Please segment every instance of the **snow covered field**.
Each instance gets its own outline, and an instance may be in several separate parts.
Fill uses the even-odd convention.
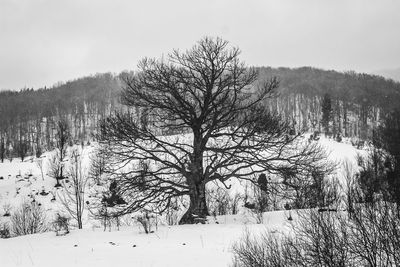
[[[288,223],[286,217],[288,212],[280,211],[265,214],[265,225],[250,224],[244,224],[243,216],[227,216],[219,217],[220,224],[169,226],[161,226],[155,233],[149,234],[144,233],[136,227],[123,228],[119,231],[105,232],[100,229],[92,229],[74,230],[69,235],[56,237],[54,232],[45,233],[0,240],[0,262],[2,267],[15,266],[39,266],[44,267],[49,266],[98,266],[175,266],[228,266],[232,261],[231,246],[243,233],[246,227],[253,231],[261,231],[267,229],[276,232],[283,229]]]
[[[17,266],[94,266],[98,267],[105,266],[229,266],[232,262],[232,254],[230,250],[233,243],[238,240],[247,227],[252,231],[261,231],[267,229],[275,233],[286,231],[289,224],[287,211],[278,211],[265,213],[264,225],[255,224],[254,218],[243,210],[239,215],[222,216],[217,218],[218,225],[212,217],[209,224],[174,226],[161,225],[154,233],[146,234],[136,225],[122,227],[120,231],[114,229],[110,232],[105,231],[86,220],[84,230],[74,230],[66,236],[56,236],[54,232],[24,236],[8,239],[0,239],[0,267]],[[57,201],[51,201],[56,192],[54,188],[55,180],[45,175],[43,181],[40,169],[36,163],[28,158],[23,162],[17,159],[0,163],[0,221],[8,220],[3,215],[3,205],[8,204],[15,207],[24,200],[34,200],[40,202],[49,213],[53,213],[60,208]],[[319,142],[328,149],[330,153],[329,158],[337,162],[350,161],[352,166],[356,165],[355,155],[363,152],[345,143],[338,143],[334,141],[322,138]],[[42,159],[45,165],[47,152]],[[48,192],[46,196],[39,193]]]

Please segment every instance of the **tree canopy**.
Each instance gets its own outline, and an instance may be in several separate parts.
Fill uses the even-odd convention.
[[[159,60],[145,58],[139,64],[139,71],[134,75],[128,75],[123,78],[126,85],[123,90],[122,100],[125,105],[140,108],[142,115],[147,117],[146,124],[131,113],[117,113],[103,121],[101,128],[101,143],[106,147],[108,162],[107,172],[118,182],[119,189],[129,204],[123,212],[130,212],[140,209],[155,209],[160,212],[166,209],[174,197],[189,196],[191,204],[179,223],[193,223],[197,218],[208,215],[205,194],[205,185],[211,181],[218,180],[223,184],[230,178],[245,179],[255,182],[256,175],[266,172],[283,176],[287,179],[296,176],[305,176],[318,166],[323,156],[317,145],[299,142],[298,135],[291,135],[291,125],[283,120],[275,113],[270,112],[264,103],[265,99],[270,98],[278,87],[278,80],[274,78],[262,81],[258,80],[258,71],[254,68],[249,68],[239,60],[240,50],[229,46],[228,42],[221,39],[203,38],[192,48],[184,52],[174,50],[168,57]],[[165,129],[174,134],[169,135],[162,134]]]

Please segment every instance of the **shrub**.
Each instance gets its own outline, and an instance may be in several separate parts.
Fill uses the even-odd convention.
[[[383,201],[356,206],[350,216],[350,222],[348,226],[349,235],[351,239],[348,245],[353,257],[356,258],[358,263],[363,266],[400,266],[400,216],[397,204]]]
[[[272,188],[268,182],[266,176],[261,173],[256,184],[252,183],[245,186],[245,194],[243,198],[244,207],[250,210],[252,215],[255,219],[258,224],[263,223],[263,213],[269,210],[271,205],[270,204],[271,195],[275,195],[273,192]]]
[[[239,206],[243,199],[243,196],[239,193],[229,193],[228,190],[219,187],[215,187],[217,188],[206,189],[206,194],[208,209],[211,215],[215,217],[217,216],[230,214],[234,215],[238,213],[239,209]]]
[[[221,188],[217,187],[219,188],[210,189],[206,189],[206,193],[208,209],[212,215],[216,216],[221,215],[226,215],[230,213],[229,209],[230,207],[230,198],[229,193],[225,190]]]
[[[230,204],[230,208],[232,215],[236,215],[239,211],[239,206],[242,201],[243,197],[240,193],[235,193],[231,199]]]
[[[36,203],[27,202],[23,202],[19,208],[15,210],[11,217],[11,227],[12,233],[16,236],[38,233],[43,232],[47,230],[46,220],[46,216],[44,210]]]
[[[253,235],[246,229],[244,236],[240,240],[240,241],[234,244],[232,249],[234,254],[234,258],[233,267],[246,267],[250,266],[255,267],[278,267],[290,266],[286,256],[283,254],[287,251],[282,247],[282,243],[279,238],[268,233],[262,235],[258,238]]]
[[[400,266],[400,217],[397,206],[393,203],[379,202],[376,203],[356,206],[351,214],[336,212],[319,212],[315,210],[303,211],[298,220],[292,224],[292,232],[278,237],[266,233],[257,238],[247,233],[233,246],[234,258],[234,266],[238,267],[245,266],[319,266],[323,267],[328,266],[342,267],[351,266]]]
[[[256,221],[259,224],[263,223],[263,213],[267,211],[269,206],[269,201],[268,194],[267,192],[256,185],[254,185],[254,209],[251,209],[255,215]]]
[[[5,217],[9,217],[11,214],[11,205],[7,203],[8,204],[4,204],[3,207],[4,212],[3,215]]]
[[[143,212],[142,214],[138,215],[137,214],[134,218],[142,227],[146,234],[153,233],[154,231],[150,229],[154,224],[157,228],[157,218],[153,215],[148,212]]]
[[[165,220],[167,224],[168,225],[173,226],[171,225],[176,225],[179,223],[180,213],[180,208],[179,201],[178,203],[179,198],[174,198],[175,199],[171,200],[171,204],[168,207],[164,212]]]
[[[10,232],[10,228],[8,223],[0,223],[0,238],[9,238],[11,237]]]
[[[296,258],[296,262],[301,262],[306,264],[306,266],[349,266],[345,264],[350,260],[348,245],[348,233],[347,220],[343,214],[339,214],[335,212],[317,212],[313,210],[307,212],[303,215],[301,215],[298,224],[294,226],[295,236],[290,244],[294,244],[297,248]]]
[[[69,224],[70,218],[69,218],[58,213],[56,216],[56,218],[53,222],[54,231],[55,231],[57,236],[61,235],[65,235],[69,233]]]

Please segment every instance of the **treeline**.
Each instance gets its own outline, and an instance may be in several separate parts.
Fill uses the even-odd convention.
[[[25,156],[35,154],[38,158],[43,151],[54,148],[57,121],[63,120],[68,122],[73,140],[77,142],[89,141],[97,128],[98,121],[111,113],[117,107],[120,87],[120,79],[114,75],[107,73],[82,78],[54,86],[50,88],[42,88],[37,90],[29,89],[24,89],[20,91],[0,91],[0,161],[17,156],[23,160]]]
[[[343,136],[360,138],[365,140],[371,137],[373,128],[377,126],[386,114],[399,107],[400,99],[400,83],[379,76],[352,72],[344,72],[329,71],[308,67],[304,67],[295,69],[260,67],[260,81],[274,75],[280,79],[279,97],[271,100],[271,107],[281,113],[285,118],[293,120],[297,130],[314,131],[324,131],[331,135],[339,134]],[[324,121],[322,120],[323,112],[326,112]]]
[[[348,72],[344,73],[333,71],[328,71],[307,67],[293,69],[261,67],[259,69],[260,80],[276,76],[280,82],[278,97],[271,99],[266,103],[271,109],[278,112],[285,118],[292,121],[296,131],[313,131],[326,132],[330,135],[340,135],[350,137],[356,137],[364,140],[372,136],[372,129],[377,126],[386,113],[396,108],[400,102],[400,83],[378,76]],[[25,89],[18,91],[0,91],[0,160],[17,156],[22,158],[27,154],[40,156],[41,152],[55,147],[56,123],[62,119],[68,121],[73,142],[85,142],[92,139],[92,134],[97,131],[99,120],[110,114],[116,109],[122,107],[119,103],[119,93],[123,83],[121,77],[129,73],[123,73],[116,75],[105,73],[82,78],[56,85],[50,88],[42,88],[37,90]]]

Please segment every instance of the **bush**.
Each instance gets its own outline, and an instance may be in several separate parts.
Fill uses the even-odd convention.
[[[208,209],[211,215],[215,217],[217,216],[230,214],[234,215],[238,213],[240,204],[243,198],[241,194],[237,193],[231,195],[227,190],[219,187],[208,189],[207,188],[206,193],[207,203]]]
[[[269,207],[269,196],[267,191],[263,190],[258,186],[254,184],[253,189],[254,194],[253,196],[254,202],[251,204],[254,204],[254,208],[249,207],[251,208],[250,209],[253,213],[258,224],[262,224],[264,220],[263,219],[263,213],[267,211]]]
[[[29,202],[25,202],[21,204],[21,205],[11,216],[11,227],[12,233],[16,236],[45,232],[47,229],[46,220],[46,216],[44,210],[36,202],[34,203]]]
[[[247,230],[246,230],[244,235],[239,242],[235,243],[232,248],[234,255],[234,260],[233,267],[246,267],[250,266],[255,267],[259,267],[290,266],[286,256],[283,254],[287,251],[282,247],[282,243],[279,238],[270,234],[264,234],[258,238],[253,235]]]
[[[8,204],[4,204],[3,207],[4,212],[3,215],[5,217],[9,217],[11,214],[11,205],[7,203]]]
[[[11,237],[10,232],[10,228],[8,223],[0,223],[0,238],[9,238]]]
[[[346,266],[350,259],[348,244],[349,243],[348,234],[347,220],[345,215],[334,212],[322,212],[310,211],[301,216],[298,224],[294,226],[295,237],[292,240],[291,244],[295,245],[297,249],[291,248],[291,250],[296,252],[294,257],[296,263],[304,263],[308,266]]]
[[[344,266],[400,266],[400,217],[397,206],[392,203],[381,202],[372,204],[356,206],[351,214],[335,212],[318,212],[314,210],[305,211],[292,226],[292,232],[278,237],[267,233],[257,238],[247,232],[242,239],[233,245],[234,259],[234,266],[238,267],[245,266],[322,266]]]
[[[242,201],[243,197],[240,193],[235,193],[231,199],[230,204],[230,208],[232,215],[234,215],[238,214],[239,210],[239,206]]]
[[[348,226],[349,235],[351,239],[348,245],[351,252],[360,264],[364,266],[400,266],[400,219],[399,208],[395,203],[381,202],[369,203],[364,205],[356,206],[353,212],[349,214],[350,218],[350,222]]]
[[[156,216],[153,215],[148,212],[144,212],[141,214],[137,215],[134,217],[133,217],[142,227],[146,234],[153,233],[152,226],[154,225],[157,229],[157,220]]]
[[[57,236],[61,235],[65,235],[69,233],[69,224],[70,218],[67,217],[59,214],[57,214],[56,218],[53,222],[53,226]]]
[[[225,190],[221,188],[217,187],[218,188],[211,189],[207,189],[206,191],[207,203],[209,212],[214,216],[222,215],[226,215],[230,213],[230,198],[229,193]]]
[[[166,223],[171,226],[174,225],[178,225],[180,216],[180,208],[179,201],[178,203],[179,198],[175,198],[171,200],[171,204],[168,207],[164,212],[164,215]],[[182,201],[181,198],[180,201]]]

